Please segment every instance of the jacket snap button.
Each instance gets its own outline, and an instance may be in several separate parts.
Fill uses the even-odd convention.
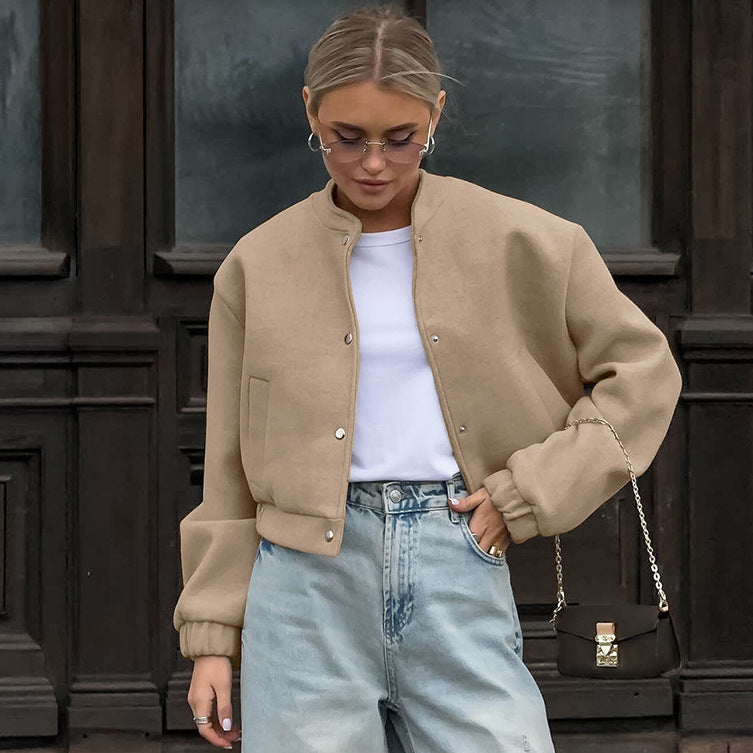
[[[431,340],[435,343],[439,341],[439,336],[435,334],[431,336]]]
[[[466,427],[465,425],[461,425],[458,427],[458,431],[461,433],[465,432],[466,431]]]
[[[335,431],[335,437],[339,440],[343,439],[345,437],[346,433],[344,428],[340,427]]]
[[[344,336],[344,341],[346,344],[350,344],[352,341],[353,337],[351,333],[347,333],[345,337]]]
[[[423,236],[421,235],[419,235],[417,239],[418,239],[419,242],[422,242],[423,240]]]
[[[398,489],[392,489],[389,495],[391,500],[394,501],[398,501],[402,496],[402,492]]]
[[[325,534],[325,538],[328,542],[333,540],[334,536],[334,531],[330,529],[328,530],[327,530]]]
[[[347,245],[350,239],[349,235],[347,234],[343,236],[342,243],[343,246]]]

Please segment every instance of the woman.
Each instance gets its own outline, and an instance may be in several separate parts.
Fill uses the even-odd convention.
[[[183,655],[195,661],[188,700],[200,733],[211,743],[228,747],[241,736],[230,703],[232,670],[240,668],[244,753],[389,750],[384,724],[389,716],[404,749],[413,753],[553,751],[542,698],[521,657],[521,633],[505,556],[507,544],[573,529],[628,480],[621,450],[600,425],[563,428],[568,420],[586,417],[606,418],[617,428],[639,474],[650,464],[668,428],[680,389],[680,376],[664,336],[618,288],[582,227],[531,205],[454,178],[431,175],[419,167],[423,155],[431,152],[445,99],[432,42],[418,23],[390,9],[367,9],[336,20],[311,50],[302,94],[311,131],[308,147],[320,152],[331,179],[324,188],[241,237],[217,273],[210,315],[204,501],[181,522],[184,588],[174,612]]]

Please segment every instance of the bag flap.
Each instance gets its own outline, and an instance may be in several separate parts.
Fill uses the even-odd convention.
[[[616,643],[618,644],[627,640],[656,630],[660,614],[657,606],[628,604],[608,604],[606,605],[583,605],[563,607],[556,619],[555,628],[557,632],[567,633],[594,642],[597,622],[615,622]]]

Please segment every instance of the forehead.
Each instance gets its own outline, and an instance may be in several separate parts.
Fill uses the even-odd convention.
[[[422,123],[428,121],[429,109],[423,101],[407,94],[377,86],[374,82],[364,82],[341,87],[329,92],[323,96],[319,106],[318,117],[322,122],[345,122],[365,130],[386,131],[400,124],[411,122]]]

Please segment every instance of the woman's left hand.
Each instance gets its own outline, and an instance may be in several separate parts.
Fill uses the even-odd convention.
[[[481,487],[478,491],[468,496],[449,500],[450,507],[459,512],[464,512],[472,509],[476,509],[469,521],[469,528],[482,549],[488,552],[492,545],[496,546],[497,550],[505,551],[510,543],[510,537],[502,514],[494,505],[490,495],[485,488]]]

